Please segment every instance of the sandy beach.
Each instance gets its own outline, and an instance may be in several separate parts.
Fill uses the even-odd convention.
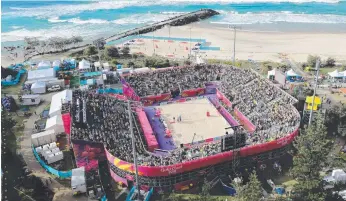
[[[325,32],[321,33],[307,32],[282,32],[251,30],[242,29],[237,31],[236,38],[236,59],[241,60],[245,60],[252,59],[256,61],[271,61],[280,62],[284,56],[298,62],[305,62],[308,55],[320,55],[323,60],[328,57],[332,57],[339,61],[346,61],[346,32],[331,33]],[[191,32],[191,40],[206,40],[206,47],[216,47],[221,50],[207,50],[191,51],[192,55],[198,54],[201,58],[208,59],[214,59],[233,60],[233,43],[234,35],[233,30],[218,26],[195,24],[183,26],[160,29],[152,33],[144,34],[145,38],[136,41],[136,43],[130,45],[131,53],[141,53],[147,55],[153,55],[153,53],[173,59],[186,59],[190,53],[190,47],[194,47],[197,42],[189,42]],[[8,66],[16,62],[21,63],[23,56],[19,53],[15,61],[2,52],[1,63],[2,66]],[[36,61],[66,58],[70,52],[59,54],[37,56],[32,59]],[[171,40],[168,38],[180,38],[185,40]],[[156,39],[163,36],[166,39]]]
[[[338,60],[346,60],[346,33],[312,33],[306,32],[302,33],[294,32],[274,32],[258,31],[238,30],[236,37],[236,59],[243,60],[252,59],[258,61],[264,61],[268,60],[275,61],[281,61],[281,57],[287,57],[299,62],[304,62],[309,54],[313,54],[319,55],[324,59],[328,57],[332,57]],[[203,27],[198,24],[194,24],[177,27],[165,28],[146,35],[154,38],[154,44],[152,39],[143,39],[137,44],[131,45],[132,52],[140,52],[148,55],[152,55],[155,49],[156,54],[173,58],[187,58],[190,51],[190,45],[189,40],[191,27],[191,39],[205,39],[208,46],[219,47],[221,50],[204,50],[198,51],[202,58],[233,60],[233,41],[234,35],[232,30],[220,27]],[[179,41],[161,40],[155,39],[157,37],[169,37],[174,38],[185,38],[187,41]],[[191,47],[197,44],[192,42]]]

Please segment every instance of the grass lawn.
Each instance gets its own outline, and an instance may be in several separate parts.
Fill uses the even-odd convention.
[[[326,75],[327,73],[332,72],[337,69],[338,69],[340,73],[343,69],[341,68],[343,67],[322,67],[324,68],[320,68],[320,74]]]

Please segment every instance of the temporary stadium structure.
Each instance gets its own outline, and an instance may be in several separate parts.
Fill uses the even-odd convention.
[[[52,96],[52,101],[50,106],[49,115],[51,117],[61,114],[61,112],[62,104],[67,103],[70,101],[72,101],[72,90],[64,90]]]
[[[300,117],[296,109],[291,105],[298,101],[251,71],[227,66],[202,66],[198,66],[170,68],[135,74],[122,79],[124,95],[135,102],[140,100],[133,107],[142,108],[148,106],[153,107],[158,105],[173,104],[177,102],[184,102],[208,97],[217,98],[216,102],[221,104],[214,104],[220,112],[226,107],[232,108],[232,102],[227,98],[231,96],[223,85],[231,82],[230,89],[238,88],[236,98],[247,101],[247,95],[243,99],[244,88],[252,86],[262,87],[263,91],[270,88],[273,92],[279,94],[277,98],[270,96],[261,105],[268,104],[276,108],[273,114],[277,114],[277,110],[286,108],[290,111],[293,122],[290,128],[279,134],[275,134],[275,129],[265,129],[273,136],[263,141],[252,141],[253,136],[260,136],[262,131],[255,127],[246,115],[255,110],[258,118],[262,117],[261,112],[265,110],[256,109],[256,104],[251,101],[247,103],[255,108],[245,113],[237,103],[232,112],[243,125],[238,124],[237,126],[243,126],[248,133],[247,137],[251,139],[244,147],[223,151],[216,151],[207,155],[200,156],[205,150],[199,148],[202,144],[207,147],[212,145],[221,146],[221,137],[206,139],[192,144],[176,152],[171,150],[165,154],[159,154],[154,146],[155,140],[151,143],[149,138],[153,133],[150,125],[152,120],[142,120],[146,116],[141,114],[139,109],[132,112],[142,129],[137,129],[141,139],[138,146],[143,143],[147,150],[142,152],[143,156],[139,156],[138,173],[139,184],[147,187],[166,188],[185,189],[195,185],[197,181],[207,176],[220,177],[230,174],[238,166],[259,166],[267,160],[279,158],[287,153],[291,143],[298,132]],[[126,185],[130,185],[135,179],[135,169],[131,152],[118,155],[119,151],[114,151],[115,148],[106,146],[105,151],[113,179]],[[178,91],[179,97],[173,96],[174,92],[153,95],[154,89],[147,85],[152,79],[151,75],[155,73],[159,74],[167,73],[166,78],[172,78],[175,72],[181,73],[182,78],[175,77],[172,81],[182,89]],[[88,127],[86,123],[91,120],[87,117],[86,105],[88,102],[80,98],[72,100],[71,113],[72,122],[84,126],[76,128],[76,132]],[[203,70],[202,77],[206,71],[211,77],[197,88],[187,84],[201,81],[190,74]],[[75,134],[72,127],[71,139],[73,144],[83,143],[92,146],[85,140],[98,133],[93,132],[81,137]],[[184,160],[180,157],[174,158],[181,153],[190,151],[195,155],[195,147],[198,154],[188,160]],[[203,87],[208,82],[219,83],[219,90]],[[123,111],[122,116],[128,115],[120,100],[118,112]],[[93,113],[99,123],[104,121],[98,114]],[[218,78],[217,72],[225,72],[224,78]],[[166,159],[174,159],[175,162],[164,163]],[[156,161],[160,165],[150,164],[150,161]],[[131,86],[137,79],[138,86]],[[251,94],[254,90],[244,91]],[[89,96],[86,91],[83,97]],[[137,93],[141,93],[142,97],[138,97]],[[142,96],[147,93],[146,89],[150,95]],[[149,154],[148,150],[155,152]],[[159,87],[158,91],[163,91]],[[76,95],[82,93],[79,91]]]

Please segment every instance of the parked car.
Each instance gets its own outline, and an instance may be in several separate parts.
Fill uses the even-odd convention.
[[[54,85],[50,87],[46,90],[49,92],[53,92],[62,90],[61,89],[61,86],[59,85]]]

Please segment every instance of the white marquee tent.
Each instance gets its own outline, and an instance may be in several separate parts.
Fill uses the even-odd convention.
[[[49,112],[49,116],[52,117],[56,115],[60,115],[61,113],[62,104],[67,102],[72,101],[72,90],[64,90],[52,96],[52,99]]]
[[[49,79],[55,78],[56,74],[54,69],[53,68],[49,68],[47,69],[31,70],[28,71],[28,76],[27,80],[30,81],[36,80]]]
[[[328,75],[333,78],[340,78],[344,77],[344,73],[340,73],[337,69],[332,72],[329,72]]]
[[[99,67],[101,67],[101,63],[99,62],[94,62],[94,66],[97,67],[101,68]]]
[[[301,76],[297,74],[297,73],[292,70],[294,69],[290,69],[290,70],[286,72],[286,76],[291,77],[301,77]]]
[[[49,130],[53,129],[55,132],[56,133],[60,133],[64,132],[64,125],[62,120],[62,116],[60,115],[57,115],[53,116],[48,119],[47,118],[45,130]]]
[[[90,69],[91,65],[90,67],[90,62],[87,61],[83,59],[83,60],[79,62],[79,69],[82,70],[86,70]]]
[[[38,64],[37,69],[44,69],[51,68],[51,62],[49,61],[42,61]]]
[[[276,69],[272,69],[274,70],[268,71],[267,77],[269,80],[270,76],[275,76]]]
[[[109,63],[107,62],[105,63],[103,63],[103,67],[106,69],[109,69],[110,67]]]
[[[35,94],[39,94],[46,93],[46,83],[41,81],[38,81],[36,82],[31,85],[31,91]]]

